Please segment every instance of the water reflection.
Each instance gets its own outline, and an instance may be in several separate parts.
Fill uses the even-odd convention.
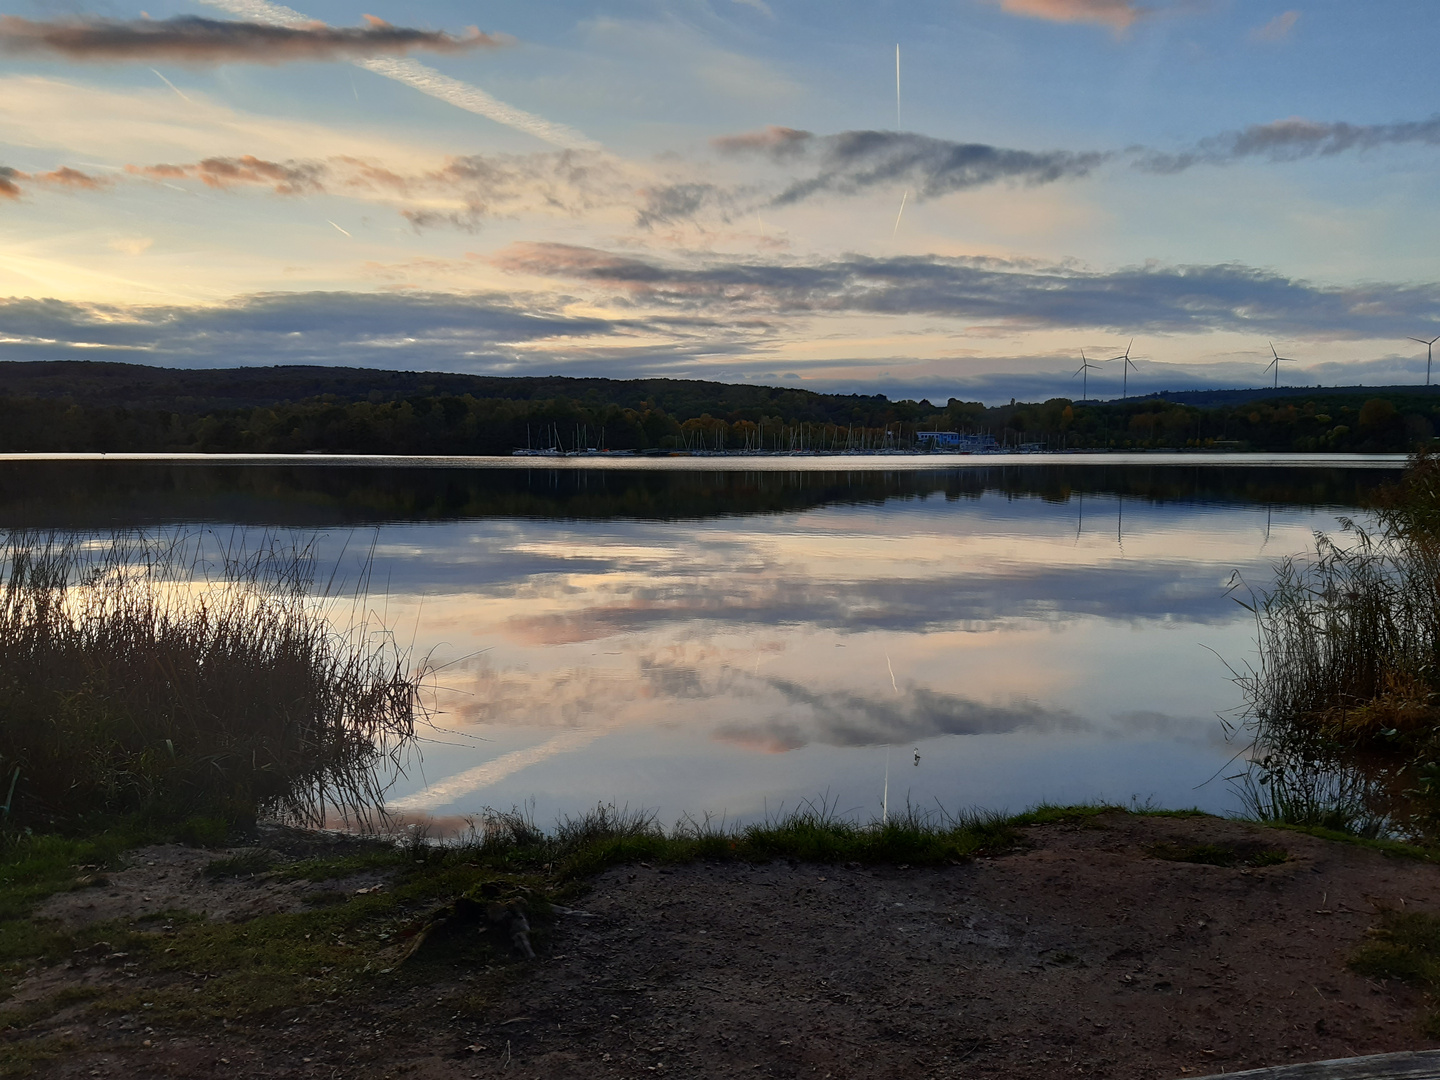
[[[1357,508],[1386,474],[1380,470],[1074,466],[881,472],[657,473],[181,466],[0,466],[0,524],[80,528],[208,522],[326,529],[321,553],[351,573],[368,553],[386,620],[444,667],[436,686],[440,731],[396,797],[401,809],[449,815],[536,798],[541,816],[607,800],[658,808],[665,817],[710,810],[747,818],[826,792],[844,808],[877,813],[888,766],[891,801],[1016,808],[1040,800],[1153,798],[1165,804],[1239,809],[1236,792],[1212,778],[1234,754],[1215,716],[1239,704],[1220,657],[1244,658],[1253,647],[1250,621],[1224,590],[1233,570],[1264,581],[1272,558],[1308,547],[1311,534]]]
[[[782,470],[684,471],[637,468],[425,468],[392,463],[362,467],[157,461],[20,461],[0,458],[0,527],[89,528],[167,524],[182,521],[325,528],[398,522],[504,518],[641,519],[673,521],[727,515],[774,514],[828,505],[888,504],[898,499],[973,499],[993,493],[1082,506],[1085,495],[1107,495],[1161,503],[1297,506],[1357,506],[1387,468],[1325,466],[1301,468],[1201,463],[1181,466],[1081,464],[967,466],[963,468],[836,469],[829,459],[802,459]]]

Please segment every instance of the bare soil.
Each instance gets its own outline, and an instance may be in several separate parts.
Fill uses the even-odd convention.
[[[1119,1077],[1164,1080],[1293,1062],[1433,1047],[1420,1028],[1428,1002],[1407,987],[1364,979],[1344,966],[1384,908],[1440,909],[1440,868],[1347,844],[1230,821],[1110,814],[1085,823],[1031,827],[1026,851],[944,868],[718,864],[624,867],[599,876],[581,906],[536,939],[541,959],[487,975],[441,965],[429,984],[375,984],[371,994],[245,1024],[220,1021],[210,1030],[179,1030],[156,1015],[104,1016],[81,1006],[5,1036],[12,1041],[66,1037],[74,1051],[36,1067],[42,1076],[574,1078],[657,1076],[866,1078],[963,1077]],[[270,881],[211,883],[180,866],[180,849],[149,849],[113,881],[129,911],[161,902],[231,919],[297,902],[297,885]],[[1152,854],[1160,844],[1285,849],[1290,857],[1277,865],[1238,869],[1165,860]],[[61,981],[146,980],[97,958],[34,974],[26,992],[53,994]],[[46,914],[66,920],[86,917],[72,893]]]

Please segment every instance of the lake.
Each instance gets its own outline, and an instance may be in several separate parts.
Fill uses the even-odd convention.
[[[0,527],[80,533],[209,531],[215,543],[252,543],[267,533],[316,538],[322,579],[342,594],[366,585],[369,606],[409,648],[433,662],[434,727],[392,792],[394,809],[443,819],[530,802],[540,822],[604,802],[656,810],[665,824],[687,814],[750,821],[814,799],[865,819],[899,807],[1016,810],[1035,803],[1097,800],[1238,810],[1227,780],[1243,743],[1227,741],[1222,721],[1241,701],[1228,670],[1254,655],[1253,626],[1232,585],[1265,586],[1278,558],[1303,551],[1399,471],[1396,460],[1119,456],[932,459],[835,458],[495,461],[0,460]]]

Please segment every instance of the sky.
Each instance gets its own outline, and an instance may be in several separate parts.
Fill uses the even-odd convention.
[[[1431,0],[569,0],[485,4],[238,0],[2,1],[0,25],[0,359],[101,359],[184,367],[303,363],[517,375],[699,378],[906,397],[1024,400],[1211,386],[1424,383],[1427,339],[1440,335],[1440,13]]]

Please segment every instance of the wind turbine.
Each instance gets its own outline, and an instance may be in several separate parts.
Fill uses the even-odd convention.
[[[1272,351],[1273,358],[1270,364],[1267,364],[1264,370],[1270,370],[1273,366],[1274,370],[1274,388],[1278,388],[1278,379],[1279,363],[1284,362],[1299,362],[1291,358],[1280,357],[1274,348],[1272,341],[1270,344]]]
[[[1076,375],[1082,375],[1082,401],[1088,400],[1088,370],[1093,369],[1099,370],[1098,366],[1089,362],[1083,350],[1082,351],[1082,366],[1072,374],[1072,379]]]
[[[1433,350],[1433,345],[1440,340],[1440,336],[1429,340],[1410,337],[1409,340],[1427,344],[1427,369],[1426,386],[1430,385],[1431,379],[1431,366]]]
[[[1130,358],[1130,349],[1133,345],[1133,337],[1122,355],[1110,358],[1106,362],[1122,361],[1122,399],[1128,396],[1128,370],[1133,369],[1139,371]]]

